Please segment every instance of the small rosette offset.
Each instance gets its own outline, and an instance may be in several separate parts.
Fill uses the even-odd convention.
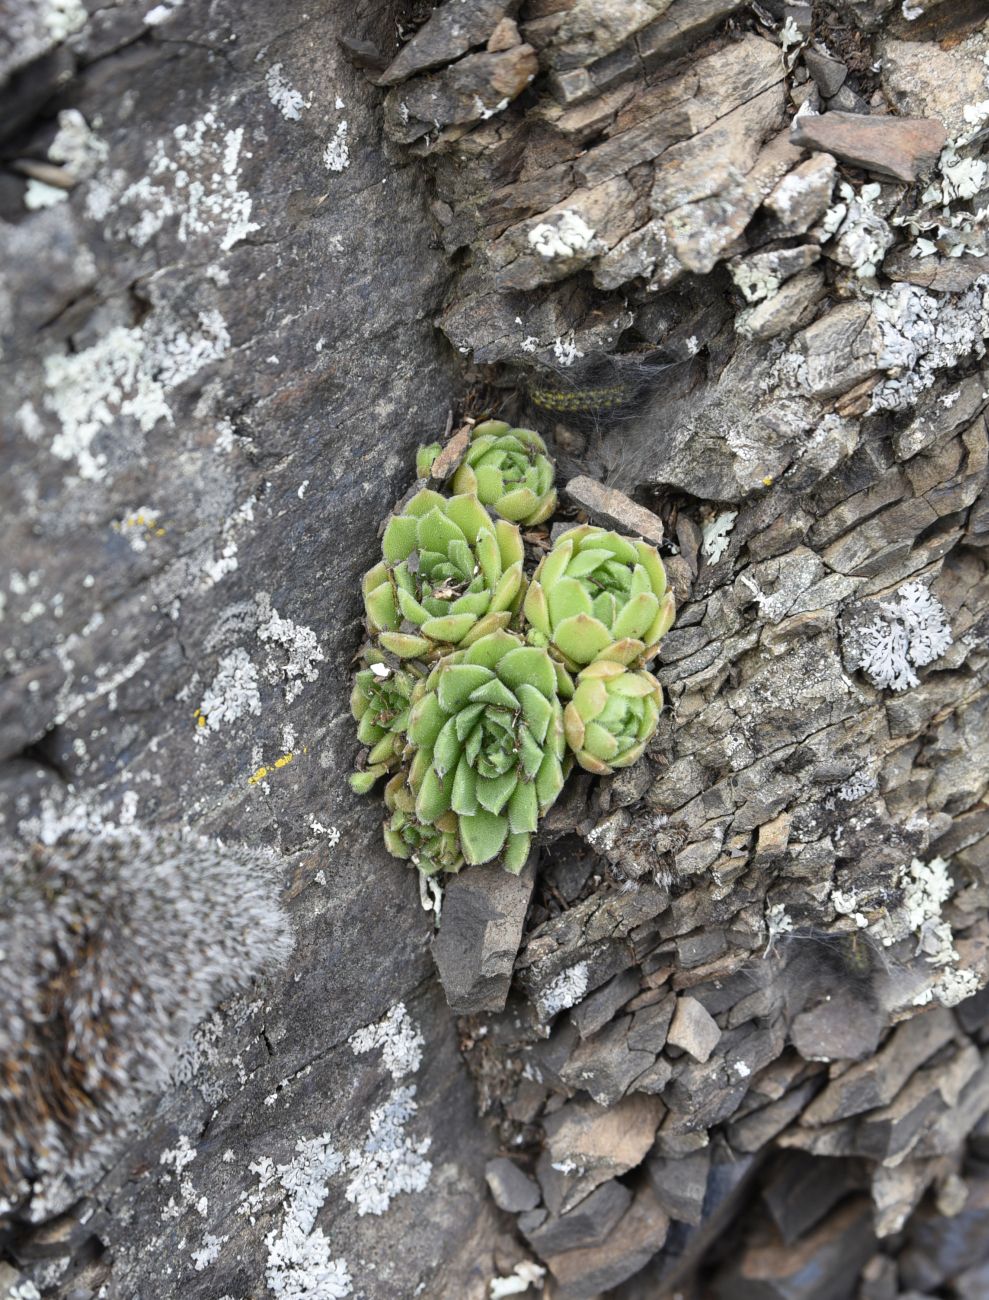
[[[463,461],[456,471],[452,483],[455,492],[475,493],[481,502],[503,518],[531,527],[546,520],[556,508],[557,496],[554,486],[555,471],[542,438],[534,431],[512,427],[503,421],[489,420],[477,425],[472,431],[470,444]]]
[[[364,576],[364,602],[369,629],[380,645],[401,658],[435,658],[459,646],[466,646],[510,623],[522,600],[524,547],[518,528],[505,520],[494,521],[474,494],[462,494],[447,498],[426,488],[410,500],[401,513],[390,518],[382,540],[383,560]]]
[[[584,525],[565,531],[537,567],[525,597],[524,610],[530,643],[546,646],[572,672],[602,658],[630,667],[644,666],[654,658],[660,641],[672,624],[676,613],[672,593],[667,591],[665,569],[655,547],[591,525]]]
[[[598,775],[610,775],[615,769],[629,766],[638,759],[656,730],[663,701],[662,686],[652,674],[644,670],[629,670],[616,661],[598,660],[587,667],[578,675],[573,696],[564,709],[564,724],[567,743],[582,768]]]
[[[393,856],[410,862],[426,876],[458,872],[465,863],[459,844],[456,815],[451,811],[442,815],[432,823],[424,823],[416,816],[414,796],[407,785],[407,772],[399,772],[389,780],[385,788],[385,802],[390,814],[384,826],[384,839],[386,847]]]
[[[365,666],[356,673],[350,699],[351,711],[358,724],[357,732],[360,743],[367,748],[362,767],[351,775],[350,784],[357,794],[367,793],[379,778],[399,766],[404,749],[413,687],[421,673],[390,667],[371,651],[364,654]]]

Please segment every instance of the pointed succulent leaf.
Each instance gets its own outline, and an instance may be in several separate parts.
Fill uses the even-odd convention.
[[[384,648],[401,658],[415,658],[427,655],[431,652],[432,644],[427,638],[414,635],[388,631],[380,633],[378,639]]]
[[[476,622],[461,640],[460,645],[465,648],[472,645],[478,640],[500,629],[507,628],[512,618],[510,611],[500,611],[496,612],[490,612]]]
[[[450,614],[443,617],[428,618],[421,626],[423,634],[436,641],[458,643],[477,622],[477,615],[464,613],[462,614]]]
[[[439,667],[437,694],[438,702],[443,711],[448,714],[453,714],[468,704],[474,691],[488,682],[496,679],[490,668],[466,662],[445,661]],[[425,743],[416,739],[415,743]]]
[[[390,583],[386,581],[370,591],[365,596],[365,609],[369,626],[373,631],[394,630],[398,628],[400,621],[395,598],[395,592]]]
[[[416,814],[420,821],[430,824],[451,808],[450,798],[454,779],[454,772],[450,772],[441,779],[434,770],[430,769],[426,774],[416,800]]]
[[[433,466],[442,449],[439,441],[418,447],[416,454],[416,470],[417,478],[424,479],[428,477]]]
[[[474,545],[483,530],[491,530],[491,519],[475,494],[471,493],[462,493],[443,501],[446,515],[461,531],[470,545]]]
[[[409,514],[392,516],[387,525],[382,540],[382,552],[387,563],[391,565],[395,565],[406,559],[417,546],[417,520]]]
[[[563,576],[549,590],[547,594],[549,613],[553,624],[558,624],[565,619],[581,614],[591,615],[593,611],[592,599],[582,584],[572,577]]]
[[[554,641],[562,654],[573,663],[585,664],[593,660],[595,656],[612,644],[612,638],[607,628],[597,619],[584,613],[564,620],[555,628]]]
[[[446,722],[449,715],[443,708],[436,693],[428,691],[415,703],[411,710],[408,735],[410,743],[419,748],[431,749]]]
[[[531,838],[528,833],[508,834],[502,861],[505,869],[513,875],[520,874],[528,859],[530,850]]]
[[[508,817],[479,808],[477,813],[472,816],[460,818],[459,823],[460,836],[464,857],[468,863],[476,865],[493,860],[502,851],[508,832]]]
[[[545,812],[556,800],[564,785],[564,774],[562,764],[558,756],[551,752],[547,751],[544,756],[535,780],[535,787],[540,813]]]
[[[517,522],[523,521],[530,515],[536,512],[540,504],[538,495],[526,486],[501,495],[497,500],[497,511],[503,518]]]
[[[512,833],[528,832],[533,834],[536,830],[539,812],[536,787],[533,781],[517,781],[509,799],[507,809],[509,828]]]

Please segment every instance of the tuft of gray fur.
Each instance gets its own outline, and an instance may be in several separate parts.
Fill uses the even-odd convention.
[[[191,834],[103,824],[96,830],[62,830],[51,843],[0,842],[0,1213],[25,1208],[29,1198],[71,1191],[83,1167],[91,1174],[94,1157],[106,1158],[133,1118],[165,1084],[190,1033],[220,1000],[245,987],[254,975],[286,958],[293,942],[270,857]]]

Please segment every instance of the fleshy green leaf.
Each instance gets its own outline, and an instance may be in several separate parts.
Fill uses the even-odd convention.
[[[382,540],[382,552],[387,562],[392,565],[400,563],[415,549],[417,536],[417,520],[407,515],[392,516],[387,525]]]
[[[524,867],[529,857],[531,837],[526,833],[508,835],[503,860],[503,868],[514,875],[518,875]]]
[[[428,620],[429,615],[426,609],[411,595],[405,589],[399,588],[398,593],[398,601],[403,617],[410,622],[420,626]]]
[[[441,617],[427,619],[422,625],[422,632],[433,640],[449,642],[456,645],[477,621],[477,615],[465,613],[463,614],[452,614]]]
[[[545,650],[531,646],[524,646],[509,651],[498,664],[497,671],[499,678],[510,687],[514,688],[527,682],[548,699],[556,694],[556,676],[548,654]]]
[[[587,615],[578,615],[572,618],[566,619],[555,628],[554,635],[555,644],[564,655],[573,662],[579,664],[586,664],[593,660],[597,654],[612,644],[612,637],[609,631],[599,620]]]
[[[521,564],[515,564],[506,570],[499,581],[492,594],[490,602],[490,611],[497,612],[509,609],[514,601],[520,589],[522,581],[522,568]]]
[[[547,592],[549,610],[551,621],[555,625],[566,619],[581,614],[591,615],[593,610],[591,598],[580,582],[569,576],[563,576]]]
[[[496,438],[508,433],[511,427],[508,423],[494,419],[490,419],[477,424],[472,431],[472,442],[478,438],[489,437]]]
[[[465,754],[460,760],[458,764],[451,793],[451,805],[454,812],[459,816],[470,816],[475,814],[479,808],[476,795],[476,776]]]
[[[503,569],[507,569],[514,564],[523,564],[525,556],[524,545],[520,532],[517,526],[506,520],[500,519],[495,522],[494,530]]]
[[[540,812],[545,813],[559,795],[564,785],[564,775],[561,761],[554,753],[545,753],[534,783]]]
[[[509,799],[518,783],[517,773],[514,769],[499,776],[491,777],[478,776],[476,783],[476,796],[479,804],[492,813],[500,813]]]
[[[416,815],[423,823],[432,823],[451,808],[451,796],[455,772],[450,772],[441,780],[435,771],[430,769],[426,774],[416,800]]]
[[[491,813],[480,807],[477,813],[472,816],[461,817],[459,825],[461,844],[466,861],[474,865],[481,864],[492,860],[498,855],[504,845],[508,830],[508,821],[506,816]]]
[[[660,599],[665,595],[667,580],[664,566],[656,548],[642,541],[635,543],[639,564],[648,573],[652,592]]]
[[[536,788],[533,782],[521,782],[517,782],[509,800],[507,809],[509,828],[512,833],[535,832],[537,828],[538,814],[538,800]]]
[[[411,709],[409,724],[409,740],[412,745],[428,749],[432,747],[436,740],[449,715],[442,707],[436,693],[429,691]]]
[[[450,717],[444,725],[436,739],[433,748],[433,764],[438,776],[443,777],[457,766],[461,755],[462,745],[457,735],[455,717]]]
[[[440,665],[437,690],[439,704],[446,714],[453,714],[469,703],[472,692],[490,681],[494,680],[494,674],[489,668],[471,663],[451,663],[445,662]]]
[[[564,536],[558,539],[550,553],[544,557],[537,569],[533,579],[538,581],[547,589],[552,587],[566,571],[573,553],[573,543]]]
[[[565,735],[568,746],[575,752],[579,751],[583,746],[585,731],[585,724],[573,701],[569,701],[563,712]]]
[[[511,611],[500,611],[487,613],[469,630],[461,640],[459,644],[464,648],[470,647],[478,640],[500,629],[506,628],[511,620]]]
[[[553,708],[546,696],[528,682],[522,682],[515,690],[527,725],[538,743],[543,744],[553,713]]]
[[[520,701],[513,692],[498,679],[494,678],[479,687],[471,693],[471,703],[482,702],[486,704],[495,705],[514,711],[520,708]]]
[[[498,503],[500,508],[499,498],[503,495],[504,481],[502,473],[495,465],[477,465],[473,472],[476,480],[476,491],[479,498],[482,502],[491,505]]]
[[[590,677],[579,680],[572,701],[579,712],[585,724],[595,719],[601,714],[608,702],[608,690],[605,682]]]
[[[586,724],[584,742],[582,748],[603,761],[610,761],[618,752],[619,748],[618,743],[614,735],[596,722],[592,721]]]
[[[425,488],[415,494],[405,506],[403,514],[417,518],[424,516],[434,509],[443,510],[446,504],[446,499],[439,493],[431,489]]]
[[[361,795],[369,793],[378,778],[382,774],[382,770],[365,769],[365,770],[351,774],[348,782],[355,793]]]
[[[586,577],[612,558],[611,554],[608,550],[589,547],[581,550],[576,550],[567,567],[567,576],[574,578]]]
[[[396,607],[394,591],[390,583],[383,583],[365,595],[365,608],[369,624],[374,630],[393,630],[398,627],[400,621]]]
[[[541,584],[533,580],[528,587],[523,604],[523,612],[530,625],[546,638],[551,636],[551,627],[547,597]]]
[[[467,542],[461,529],[437,507],[418,520],[417,529],[418,544],[421,550],[445,554],[450,542],[458,541]]]
[[[482,531],[491,529],[491,519],[475,494],[463,492],[444,501],[445,512],[448,518],[459,528],[470,544],[474,545]]]
[[[497,512],[505,518],[517,522],[521,521],[536,510],[539,503],[538,498],[532,490],[525,486],[504,494],[493,503]]]
[[[457,469],[451,481],[451,487],[454,493],[460,495],[477,494],[477,480],[473,468],[465,460]]]
[[[424,637],[417,636],[395,632],[388,631],[379,633],[378,639],[383,648],[402,658],[414,658],[429,654],[432,648],[430,641]]]
[[[613,639],[618,640],[628,637],[641,639],[654,621],[659,609],[659,602],[651,592],[644,592],[629,600],[620,612],[612,625]]]
[[[464,653],[464,663],[481,665],[492,669],[511,651],[521,646],[521,640],[515,635],[503,630],[499,630],[476,641]]]

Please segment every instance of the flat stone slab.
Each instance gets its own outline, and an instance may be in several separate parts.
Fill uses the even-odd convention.
[[[791,142],[799,146],[826,152],[869,171],[909,183],[914,181],[936,161],[947,139],[947,132],[943,124],[935,119],[876,116],[843,112],[829,112],[821,115],[806,115],[795,119],[791,129]]]
[[[474,866],[454,877],[446,887],[441,927],[431,946],[448,1004],[458,1014],[502,1010],[506,1003],[514,962],[521,941],[523,925],[535,880],[535,863],[531,859],[518,877],[508,873],[499,865]]]
[[[567,483],[565,491],[570,500],[586,510],[594,522],[637,536],[654,545],[658,545],[663,541],[664,531],[662,521],[651,511],[639,505],[621,491],[608,487],[586,476],[578,476]]]

